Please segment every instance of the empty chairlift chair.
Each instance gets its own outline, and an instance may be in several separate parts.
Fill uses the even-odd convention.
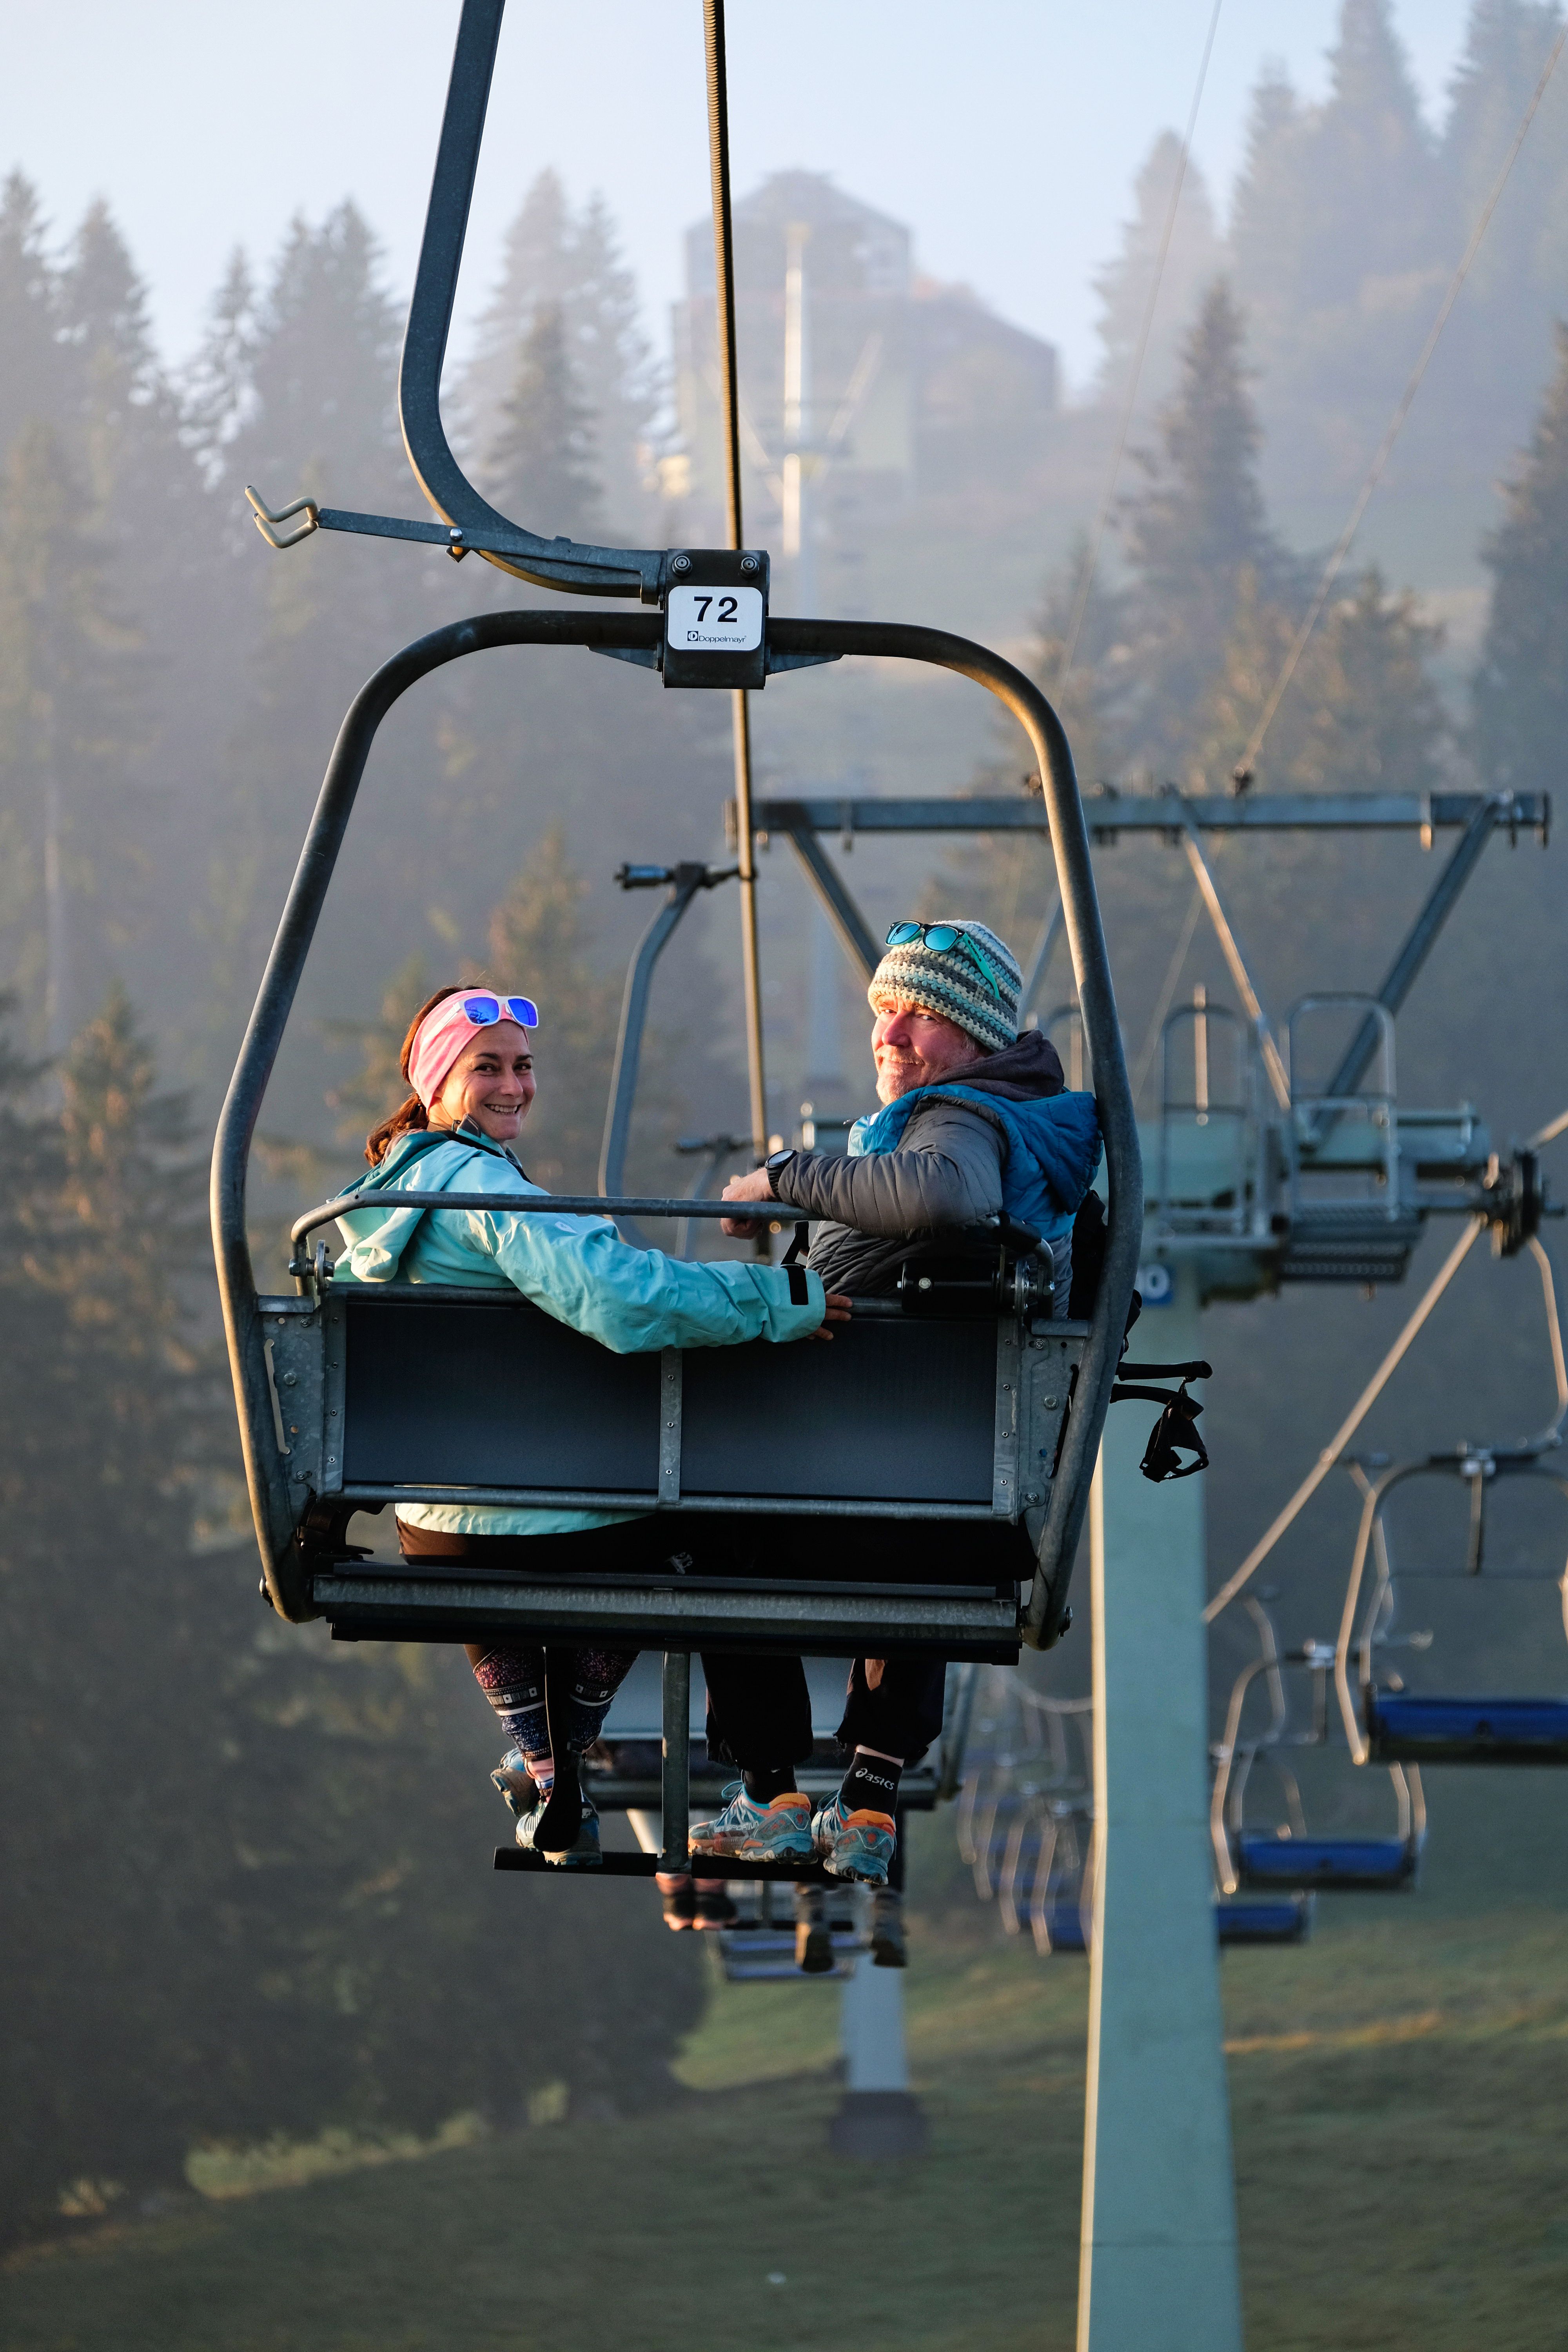
[[[1568,1763],[1568,1691],[1531,1696],[1407,1689],[1386,1661],[1398,1646],[1425,1650],[1432,1645],[1429,1633],[1402,1637],[1394,1633],[1395,1588],[1402,1582],[1500,1585],[1554,1581],[1560,1593],[1563,1622],[1568,1626],[1568,1568],[1511,1573],[1488,1570],[1486,1551],[1488,1497],[1499,1482],[1542,1481],[1568,1496],[1568,1476],[1549,1465],[1538,1443],[1509,1449],[1458,1446],[1453,1452],[1393,1465],[1373,1479],[1356,1465],[1363,1502],[1336,1656],[1337,1688],[1348,1738],[1356,1759],[1396,1767],[1437,1763],[1557,1765]],[[1468,1528],[1463,1565],[1394,1566],[1387,1507],[1396,1491],[1414,1479],[1457,1479],[1468,1490]],[[1369,1558],[1374,1563],[1370,1598],[1362,1609]],[[1359,1688],[1353,1692],[1350,1679],[1353,1649]]]
[[[1308,1640],[1300,1650],[1281,1652],[1269,1614],[1260,1600],[1246,1603],[1259,1632],[1260,1654],[1242,1669],[1232,1689],[1224,1735],[1217,1749],[1211,1802],[1211,1832],[1222,1903],[1245,1888],[1296,1895],[1312,1891],[1378,1893],[1403,1890],[1415,1883],[1425,1837],[1426,1811],[1418,1772],[1393,1763],[1388,1769],[1397,1813],[1394,1832],[1381,1836],[1313,1833],[1308,1827],[1298,1778],[1289,1760],[1292,1752],[1328,1745],[1327,1680],[1335,1660],[1329,1644]],[[1285,1815],[1269,1830],[1247,1825],[1247,1798],[1259,1765],[1281,1788]],[[1303,1672],[1311,1679],[1310,1718],[1305,1729],[1293,1727],[1285,1676]],[[1244,1739],[1242,1727],[1248,1693],[1262,1677],[1269,1697],[1269,1720],[1257,1735]],[[1248,1922],[1236,1918],[1228,1940],[1244,1940]],[[1279,1940],[1258,1921],[1257,1940]]]

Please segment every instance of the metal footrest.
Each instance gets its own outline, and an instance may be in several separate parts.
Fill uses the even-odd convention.
[[[551,1861],[541,1853],[510,1844],[495,1848],[493,1867],[499,1872],[549,1873],[556,1879],[574,1880],[612,1877],[652,1878],[668,1865],[659,1854],[621,1852],[604,1852],[597,1865],[568,1867]],[[692,1855],[686,1865],[698,1876],[718,1875],[721,1870],[726,1882],[742,1879],[825,1886],[841,1892],[846,1882],[827,1873],[820,1863],[789,1864],[746,1861],[732,1857]]]
[[[1413,1214],[1391,1218],[1353,1208],[1323,1208],[1297,1214],[1283,1243],[1277,1268],[1280,1281],[1395,1283],[1403,1281],[1411,1254],[1421,1235],[1421,1220]]]
[[[1244,1884],[1342,1891],[1393,1891],[1408,1886],[1415,1879],[1420,1852],[1415,1843],[1402,1839],[1304,1838],[1251,1834],[1237,1839],[1237,1873]]]
[[[1384,1762],[1551,1765],[1568,1764],[1568,1698],[1464,1697],[1372,1692],[1367,1699],[1366,1724],[1372,1757]]]
[[[793,1981],[838,1983],[851,1973],[856,1961],[866,1947],[855,1932],[834,1932],[831,1940],[835,1964],[832,1969],[805,1973],[795,1961],[795,1938],[793,1931],[772,1931],[743,1926],[721,1932],[713,1939],[726,1981],[738,1982]]]
[[[486,1578],[346,1569],[315,1574],[311,1598],[338,1639],[455,1642],[500,1632],[531,1643],[598,1643],[672,1651],[782,1651],[832,1656],[878,1655],[914,1648],[938,1650],[952,1660],[1016,1663],[1020,1653],[1017,1601],[971,1588],[812,1584],[807,1587],[656,1582]]]

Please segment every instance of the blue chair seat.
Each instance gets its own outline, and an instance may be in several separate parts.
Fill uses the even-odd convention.
[[[1366,1722],[1373,1756],[1384,1761],[1552,1764],[1568,1762],[1568,1697],[1445,1696],[1387,1692],[1374,1689],[1367,1694]]]
[[[1417,1856],[1415,1847],[1398,1837],[1381,1839],[1280,1837],[1252,1832],[1237,1840],[1237,1870],[1243,1883],[1297,1888],[1316,1887],[1337,1891],[1384,1891],[1406,1885],[1415,1876]]]
[[[1295,1894],[1283,1899],[1254,1901],[1222,1899],[1215,1906],[1218,1936],[1221,1945],[1293,1944],[1308,1939],[1312,1923],[1314,1900],[1310,1894]]]

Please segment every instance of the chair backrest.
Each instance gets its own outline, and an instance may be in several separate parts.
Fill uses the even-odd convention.
[[[451,1501],[758,1508],[1010,1520],[1045,1497],[1082,1328],[1024,1326],[1010,1314],[953,1322],[900,1317],[852,1320],[831,1341],[618,1355],[546,1316],[515,1293],[342,1285],[315,1311],[295,1299],[263,1302],[279,1421],[300,1509],[308,1495],[368,1502]]]

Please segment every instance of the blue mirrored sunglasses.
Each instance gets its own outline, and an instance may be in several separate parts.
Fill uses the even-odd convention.
[[[921,942],[939,954],[956,950],[965,955],[977,968],[994,996],[1000,1002],[1000,989],[994,968],[972,935],[951,925],[904,921],[892,924],[886,936],[886,945],[891,948]]]
[[[509,1017],[528,1030],[540,1026],[539,1009],[531,998],[520,994],[504,996],[490,992],[479,992],[462,997],[461,1011],[476,1028],[487,1027]]]

